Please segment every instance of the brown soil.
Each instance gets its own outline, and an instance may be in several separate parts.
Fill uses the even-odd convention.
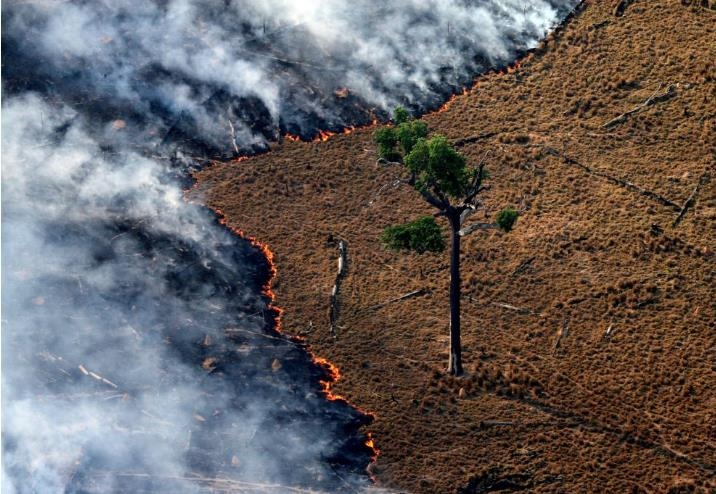
[[[486,135],[460,147],[473,163],[488,153],[491,189],[484,197],[486,219],[507,204],[523,210],[513,233],[475,232],[463,241],[463,335],[466,378],[446,377],[448,326],[448,254],[410,254],[385,251],[377,240],[384,226],[433,212],[412,189],[395,183],[399,168],[377,166],[370,128],[335,136],[325,142],[284,142],[265,155],[204,170],[191,196],[225,212],[229,223],[268,243],[277,262],[276,290],[286,332],[306,335],[316,353],[336,364],[343,375],[332,389],[378,417],[369,428],[381,453],[372,470],[381,485],[416,492],[487,492],[501,487],[541,492],[709,492],[716,491],[716,211],[716,64],[716,12],[675,0],[631,2],[621,18],[613,16],[613,2],[594,2],[511,73],[483,75],[471,91],[454,99],[444,110],[424,117],[433,130],[454,139]],[[337,339],[329,333],[328,306],[337,268],[337,248],[328,235],[348,242],[349,272],[342,284]],[[679,208],[599,175],[608,173],[683,206],[698,183],[702,183],[682,221],[674,227]],[[609,129],[602,124],[669,89],[676,94],[660,98]],[[427,294],[375,307],[398,296],[420,288]]]

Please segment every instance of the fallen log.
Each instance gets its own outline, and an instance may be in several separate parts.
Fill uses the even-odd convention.
[[[619,17],[623,16],[625,11],[627,7],[635,1],[636,0],[618,0],[613,10],[613,15],[617,17]]]
[[[536,314],[533,310],[525,308],[519,307],[504,303],[496,302],[492,302],[492,305],[517,312],[521,314]]]
[[[100,375],[94,372],[89,370],[81,364],[79,364],[78,367],[81,372],[85,375],[93,378],[116,389],[119,387],[116,384]]]
[[[331,292],[329,312],[329,317],[330,331],[334,338],[336,338],[336,328],[339,310],[339,291],[343,278],[346,276],[348,267],[347,250],[347,243],[343,240],[339,240],[338,245],[339,254],[338,259],[338,267],[335,282]]]
[[[480,428],[492,427],[497,426],[509,426],[514,425],[514,422],[508,421],[488,420],[484,420],[479,423]]]
[[[701,188],[704,185],[708,182],[710,178],[707,173],[703,173],[701,177],[682,207],[677,218],[673,221],[672,227],[676,227],[681,222],[683,218],[691,207],[692,207]]]
[[[553,355],[557,350],[560,346],[561,342],[561,340],[569,334],[569,327],[567,322],[565,322],[562,327],[558,330],[557,336],[553,347]]]
[[[127,472],[112,472],[111,471],[94,473],[92,477],[112,477],[123,478],[154,479],[164,481],[180,481],[191,482],[219,488],[230,488],[237,491],[249,493],[250,492],[272,492],[306,494],[326,494],[326,491],[319,491],[279,484],[272,484],[256,482],[249,482],[226,478],[217,478],[198,476],[180,476]]]
[[[535,257],[534,256],[529,258],[524,261],[515,269],[511,275],[511,277],[514,277],[520,274],[526,270],[532,263],[535,259]]]
[[[578,167],[591,174],[605,179],[611,182],[633,191],[658,202],[677,211],[681,211],[683,207],[653,191],[643,188],[627,180],[613,176],[603,171],[594,169],[588,166],[583,164],[551,147],[545,145],[544,150],[548,153],[554,156],[561,157],[565,163]]]
[[[423,289],[419,289],[407,293],[403,295],[372,306],[367,307],[365,310],[373,310],[381,308],[390,304],[410,298],[422,295],[428,292]]]
[[[474,223],[462,229],[457,234],[461,236],[466,236],[477,230],[498,229],[497,225],[492,223]]]
[[[486,132],[476,135],[459,138],[452,140],[453,146],[457,148],[464,146],[468,144],[491,138],[499,134],[499,132],[494,131],[490,132]]]
[[[659,102],[667,100],[677,95],[676,86],[670,85],[664,93],[658,95],[658,91],[661,89],[662,85],[659,85],[659,88],[648,98],[642,103],[603,124],[602,127],[608,129],[616,126],[627,121],[628,118],[632,115],[639,112],[645,108]]]

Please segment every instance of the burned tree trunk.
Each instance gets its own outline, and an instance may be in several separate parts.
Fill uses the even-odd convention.
[[[455,376],[460,376],[463,372],[461,357],[460,311],[460,238],[461,240],[460,229],[461,224],[460,217],[460,212],[454,210],[448,212],[448,218],[450,222],[452,242],[451,255],[450,290],[450,344],[448,368],[448,373]]]

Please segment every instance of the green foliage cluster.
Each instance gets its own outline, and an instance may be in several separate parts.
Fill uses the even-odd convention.
[[[397,107],[394,113],[394,118],[395,126],[389,127],[381,127],[374,132],[373,138],[378,147],[378,153],[380,157],[390,161],[400,161],[403,156],[407,155],[421,138],[426,138],[428,133],[428,128],[426,123],[420,120],[412,119],[405,108]]]
[[[445,248],[445,242],[441,230],[433,216],[425,216],[406,224],[387,227],[381,236],[381,242],[388,248],[395,250],[413,250],[420,254],[427,252],[442,252]]]
[[[413,119],[405,109],[398,107],[394,113],[394,126],[378,128],[374,134],[374,140],[377,145],[380,157],[390,161],[401,161],[411,174],[411,182],[416,189],[421,192],[428,202],[437,207],[446,217],[448,210],[458,214],[468,207],[463,201],[470,203],[481,189],[482,180],[488,177],[483,167],[467,167],[466,158],[453,147],[445,136],[435,134],[428,139],[428,128],[424,121]],[[396,250],[413,250],[419,253],[428,252],[438,252],[445,249],[445,243],[440,229],[433,216],[427,216],[403,225],[388,227],[381,237],[382,243],[389,248]],[[512,229],[519,214],[512,208],[505,208],[497,214],[495,225],[507,233]]]
[[[496,221],[497,226],[502,230],[506,232],[511,231],[516,221],[518,216],[518,212],[513,208],[509,207],[502,210],[497,214]]]
[[[410,172],[415,175],[415,187],[419,190],[438,190],[452,198],[459,199],[465,195],[467,187],[471,185],[478,170],[467,168],[464,156],[457,152],[444,136],[436,135],[428,139],[422,138],[418,140],[412,149],[405,157],[405,163]]]

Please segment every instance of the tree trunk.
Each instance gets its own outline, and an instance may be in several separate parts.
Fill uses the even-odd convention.
[[[461,237],[459,233],[460,229],[460,214],[450,214],[449,218],[451,229],[452,242],[451,257],[450,294],[450,344],[448,368],[448,373],[455,376],[460,376],[463,372],[461,354],[460,315],[460,241]]]

